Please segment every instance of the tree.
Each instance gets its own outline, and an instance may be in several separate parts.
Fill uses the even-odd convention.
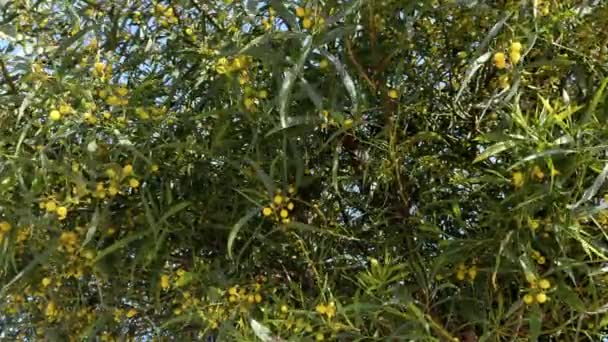
[[[608,7],[604,1],[321,1],[93,1],[14,1],[2,3],[0,56],[0,220],[1,338],[16,340],[189,340],[212,338],[223,340],[414,340],[418,341],[535,340],[598,340],[607,334],[607,253],[606,156]]]

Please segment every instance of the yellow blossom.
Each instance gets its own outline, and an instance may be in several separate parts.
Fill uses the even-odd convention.
[[[127,318],[131,318],[135,316],[138,313],[136,309],[132,308],[127,311],[126,316]]]
[[[169,289],[170,285],[170,276],[165,274],[161,276],[160,281],[160,285],[163,290],[165,290]]]
[[[254,297],[256,303],[260,303],[262,300],[262,296],[259,294],[255,294]]]
[[[391,99],[395,99],[399,98],[399,94],[397,90],[395,89],[390,89],[388,93],[388,95]]]
[[[505,54],[501,52],[496,52],[498,53],[495,53],[493,58],[494,64],[498,69],[502,69],[506,68],[506,59]]]
[[[140,186],[140,182],[136,179],[135,178],[131,178],[129,181],[129,185],[133,188],[138,188]]]
[[[126,176],[124,177],[131,175],[133,172],[133,166],[130,164],[128,164],[123,167],[122,172],[123,176]]]
[[[57,110],[52,110],[49,115],[49,119],[53,121],[59,121],[61,118],[61,113]]]
[[[12,228],[11,224],[5,221],[1,221],[3,222],[0,222],[0,232],[1,234],[5,234],[9,232]]]
[[[267,207],[263,208],[262,212],[264,216],[270,216],[272,213],[272,209],[270,207]]]
[[[302,22],[302,24],[305,29],[309,29],[311,28],[313,23],[311,19],[309,18],[304,18]]]
[[[46,278],[43,278],[41,282],[42,286],[46,288],[46,287],[50,285],[52,281],[51,280],[49,277],[44,277]]]
[[[56,212],[58,216],[59,220],[64,220],[67,216],[68,211],[66,207],[64,206],[59,206],[61,207],[57,207]]]
[[[550,288],[551,286],[549,280],[545,279],[541,279],[538,283],[538,284],[540,288],[545,290]]]
[[[524,303],[528,304],[529,305],[533,303],[534,299],[534,298],[531,294],[528,294],[524,295],[523,299]]]
[[[274,203],[278,205],[280,205],[283,201],[283,197],[280,195],[276,195],[273,200]]]
[[[297,7],[295,12],[296,16],[301,18],[305,16],[306,14],[306,12],[304,8],[302,7]]]
[[[294,204],[293,202],[289,202],[287,206],[287,209],[291,211],[294,209]]]
[[[548,298],[546,294],[543,292],[541,292],[536,295],[536,301],[541,304],[546,302]]]
[[[125,87],[120,87],[116,89],[116,93],[120,96],[124,97],[125,96],[128,94],[128,89]]]
[[[319,67],[320,69],[324,69],[328,67],[329,65],[328,61],[325,59],[324,59],[319,62]]]
[[[280,212],[280,217],[283,218],[287,218],[289,214],[287,210],[283,209]]]
[[[531,173],[533,178],[539,181],[542,181],[544,178],[544,174],[540,167],[537,165],[535,165],[532,170]]]
[[[524,176],[522,172],[517,171],[512,174],[512,179],[511,181],[513,185],[517,188],[521,188],[524,184],[525,178],[524,180]]]
[[[47,201],[45,205],[47,212],[55,212],[57,208],[57,206],[55,202],[53,201]]]

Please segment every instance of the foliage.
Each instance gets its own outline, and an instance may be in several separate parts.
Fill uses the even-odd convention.
[[[112,340],[187,340],[207,338],[222,340],[406,340],[427,341],[600,340],[608,327],[608,248],[607,161],[608,6],[605,1],[541,0],[474,1],[470,0],[398,1],[332,0],[288,1],[13,0],[0,2],[0,97],[0,339]]]

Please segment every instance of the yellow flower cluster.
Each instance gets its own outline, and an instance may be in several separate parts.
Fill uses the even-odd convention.
[[[92,72],[93,76],[100,78],[103,81],[112,74],[112,66],[99,61],[98,61],[94,63]]]
[[[530,292],[525,294],[523,300],[526,304],[530,305],[536,302],[542,304],[546,302],[549,298],[545,292],[551,288],[551,282],[547,279],[543,279],[537,280],[533,277],[530,277],[527,279],[530,285]]]
[[[325,304],[321,303],[316,306],[315,309],[319,314],[324,315],[329,319],[333,318],[336,314],[336,307],[335,302],[332,301],[327,304]]]
[[[237,286],[230,287],[227,292],[228,298],[229,303],[236,303],[238,302],[252,304],[261,303],[263,298],[259,292],[261,286],[259,283],[255,285],[254,290],[248,293],[246,288],[241,287]]]
[[[316,29],[321,29],[325,23],[325,19],[317,13],[313,13],[312,9],[309,7],[304,8],[302,7],[297,7],[295,11],[296,16],[301,19],[302,27],[308,30],[315,28]]]
[[[509,51],[509,57],[513,65],[517,64],[520,61],[521,57],[522,44],[520,42],[514,41],[516,42],[512,42]]]
[[[281,220],[282,223],[288,223],[291,221],[290,217],[290,213],[295,209],[295,205],[288,196],[284,196],[281,190],[278,190],[272,200],[272,203],[262,209],[262,213],[265,217],[269,217],[274,215],[275,221]],[[296,190],[294,186],[290,186],[287,192],[291,195],[295,195]]]
[[[532,250],[531,252],[531,256],[538,264],[543,265],[546,263],[546,258],[539,252],[535,250]]]
[[[215,69],[217,73],[221,74],[225,74],[246,69],[251,61],[251,57],[242,55],[234,57],[231,61],[228,58],[224,57],[219,58],[215,64]]]
[[[159,3],[156,3],[154,7],[154,13],[157,18],[160,25],[164,27],[168,27],[177,23],[178,23],[178,19],[174,12],[174,9]]]
[[[4,236],[8,234],[10,232],[12,228],[11,224],[5,221],[1,221],[3,222],[0,222],[0,242],[2,242],[4,238]]]
[[[59,249],[65,251],[69,253],[72,253],[77,249],[79,241],[78,235],[74,232],[62,232],[59,239]]]
[[[114,106],[126,106],[129,102],[127,97],[128,93],[128,88],[121,86],[114,89],[109,93],[102,89],[99,93],[100,98],[104,98],[107,105]]]
[[[515,188],[522,188],[525,182],[525,177],[523,173],[519,171],[513,173],[511,178],[511,182]]]
[[[68,211],[67,207],[63,206],[58,206],[56,202],[54,200],[50,200],[46,202],[42,202],[39,204],[41,209],[45,209],[48,213],[54,213],[56,214],[58,219],[61,220],[65,220],[67,217]]]
[[[478,270],[476,265],[474,264],[468,267],[463,263],[459,263],[457,267],[456,278],[461,281],[465,280],[466,276],[472,281],[476,278]]]

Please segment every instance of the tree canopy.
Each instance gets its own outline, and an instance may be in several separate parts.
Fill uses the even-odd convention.
[[[187,340],[282,341],[457,341],[600,340],[608,335],[608,123],[608,2],[599,0],[424,0],[271,0],[267,1],[197,0],[150,1],[146,0],[0,0],[0,340],[183,341]]]

